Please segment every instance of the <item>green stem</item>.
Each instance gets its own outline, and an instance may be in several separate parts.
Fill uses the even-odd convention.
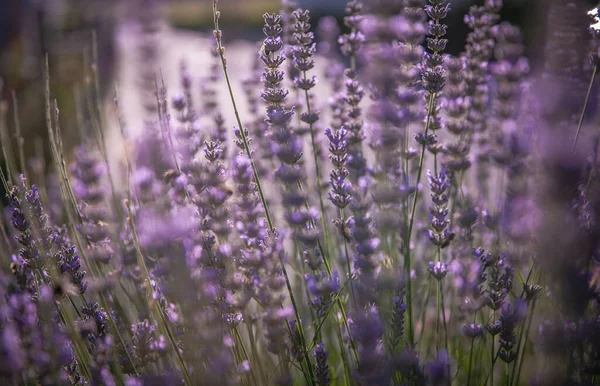
[[[221,39],[217,37],[217,50],[220,57],[223,71],[235,116],[240,132],[244,149],[250,161],[254,179],[265,214],[270,231],[273,232],[274,228],[273,223],[267,204],[266,200],[260,180],[257,168],[255,164],[249,144],[246,136],[244,130],[232,89],[227,69],[227,63],[222,45]],[[220,32],[218,21],[217,0],[213,0],[213,10],[215,30]]]
[[[356,346],[350,332],[350,329],[346,314],[342,303],[338,296],[335,303],[338,307],[342,316],[342,320],[348,332],[349,339],[351,346],[356,362],[358,362],[358,356]],[[323,259],[325,270],[329,278],[333,277],[332,276],[332,271],[328,256],[325,249],[322,244],[320,238],[317,241],[318,248]],[[302,184],[298,181],[298,188],[302,191],[303,189]],[[308,203],[305,199],[305,206],[308,210],[309,206]],[[311,219],[311,224],[314,228],[315,224],[314,221]]]
[[[575,137],[573,141],[572,147],[572,151],[574,150],[582,127],[582,125],[588,104],[592,89],[595,78],[597,73],[597,68],[598,68],[595,64],[594,67],[592,75],[589,84],[584,104],[582,112],[579,121],[578,126]]]
[[[113,329],[116,334],[120,344],[125,352],[126,356],[132,367],[132,370],[137,377],[139,373],[136,368],[135,363],[132,358],[123,338],[111,314],[108,319],[110,320]],[[104,295],[100,292],[99,294],[101,301],[102,306],[108,311],[110,309]]]
[[[4,161],[8,179],[7,180],[10,184],[14,179],[16,183],[18,179],[18,173],[16,173],[17,166],[14,163],[14,158],[12,152],[12,148],[11,144],[10,137],[7,126],[6,113],[5,111],[0,111],[0,145],[2,149],[2,154]],[[2,81],[0,78],[0,93],[2,90]]]
[[[513,384],[515,381],[517,385],[520,379],[521,370],[523,365],[524,360],[523,359],[523,355],[524,355],[527,342],[527,338],[529,335],[530,328],[532,323],[534,310],[535,310],[536,301],[534,298],[533,303],[531,309],[525,335],[525,342],[523,342],[523,347],[521,353],[519,357],[518,365],[514,366],[518,368],[516,376],[516,379],[513,379]]]
[[[494,386],[494,376],[495,356],[495,336],[491,336],[492,341],[491,344],[491,371],[490,375],[491,381],[491,386]],[[493,313],[493,318],[492,323],[496,322],[495,321],[496,314],[496,310],[494,310]]]
[[[444,293],[443,288],[441,280],[439,284],[439,285],[441,297],[441,305],[442,321],[444,332],[444,339],[445,349],[447,353],[449,349],[448,338],[448,333],[446,317],[444,301]]]
[[[431,298],[431,294],[432,282],[434,279],[430,276],[429,276],[427,293],[423,307],[422,307],[420,319],[421,321],[421,330],[419,334],[419,342],[423,342],[423,337],[425,330],[424,326],[425,326],[427,310],[430,298]]]
[[[583,191],[586,196],[590,186],[595,173],[595,169],[597,161],[598,155],[598,151],[600,138],[596,138],[596,140],[594,152],[592,159],[590,171],[587,180],[585,187]]]
[[[470,386],[471,374],[472,366],[473,350],[475,337],[471,339],[470,349],[469,360],[469,364],[467,378],[467,386]]]
[[[169,340],[177,357],[186,382],[189,386],[193,384],[191,377],[175,340],[169,328],[162,309],[158,303],[153,301],[152,304],[157,308],[156,313],[158,313]],[[149,271],[145,262],[145,258],[141,249],[134,220],[134,215],[129,205],[127,208],[129,212],[129,223],[131,230],[135,247],[138,257],[138,262],[141,267],[149,286],[151,281]]]
[[[337,329],[336,332],[340,349],[340,356],[341,356],[344,368],[344,374],[346,378],[346,383],[344,384],[351,384],[351,370],[348,364],[348,361],[346,357],[344,344],[343,342],[343,338],[340,329]]]
[[[439,355],[440,348],[439,350],[439,344],[440,336],[439,332],[440,324],[439,316],[440,312],[440,294],[441,290],[439,280],[435,280],[438,281],[438,285],[436,287],[436,336],[435,343],[436,347],[436,351]]]
[[[22,138],[20,121],[18,111],[18,103],[16,94],[14,90],[12,90],[11,93],[13,101],[13,109],[15,129],[17,140],[21,173],[25,176],[26,180],[28,176],[27,173],[24,148],[24,138]]]
[[[243,355],[242,359],[249,360],[249,357],[246,349],[241,335],[236,325],[233,330],[238,344],[235,346],[239,346],[241,349],[241,354]],[[258,384],[257,383],[253,368],[251,366],[251,370],[250,373],[253,381],[256,386]]]
[[[348,272],[348,279],[350,282],[350,288],[351,288],[350,292],[353,305],[356,307],[356,302],[352,277],[352,272],[350,259],[347,242],[345,235],[346,234],[342,234],[342,236],[344,247],[344,251],[346,259],[346,263]],[[345,218],[343,209],[340,209],[340,218],[343,222]],[[340,226],[344,227],[344,223]],[[342,229],[342,233],[344,232]]]
[[[252,354],[254,362],[257,364],[259,374],[261,382],[265,381],[266,377],[264,371],[256,345],[255,340],[255,338],[252,326],[253,325],[247,324],[248,335],[251,347]]]
[[[99,86],[98,60],[97,56],[98,52],[96,32],[95,29],[92,33],[92,63],[91,68],[94,81],[94,88],[96,117],[92,120],[100,138],[100,150],[104,161],[111,190],[111,197],[119,220],[119,224],[124,224],[124,217],[122,208],[117,197],[115,184],[113,180],[113,176],[108,158],[108,154],[106,146],[106,142],[102,125],[101,102]]]
[[[297,322],[297,326],[304,355],[304,361],[305,361],[309,371],[310,377],[312,379],[314,378],[311,364],[307,348],[306,347],[305,337],[300,316],[299,311],[294,294],[292,289],[291,284],[287,270],[283,258],[280,258],[280,263],[285,281],[287,290],[290,296],[290,298],[294,312],[295,317]],[[291,335],[292,331],[290,326],[287,322],[287,327]]]
[[[469,359],[469,363],[467,379],[467,386],[470,386],[470,382],[472,369],[472,364],[473,352],[475,337],[473,337],[471,341],[470,348]],[[475,312],[473,318],[473,323],[475,324],[476,322],[477,312]]]
[[[410,242],[415,218],[415,214],[418,200],[419,190],[419,186],[421,179],[426,147],[424,143],[421,148],[415,191],[411,214],[407,236],[405,242],[406,246],[404,259],[407,294],[407,314],[408,334],[409,344],[414,346],[414,339],[412,305],[411,265],[410,258]],[[428,107],[429,105],[425,129],[425,138],[427,138],[431,119],[431,113],[433,104],[435,97],[435,93],[431,93],[429,96]]]
[[[250,161],[256,186],[259,194],[270,232],[274,234],[274,227],[260,180],[258,173],[241,120],[231,85],[227,69],[227,61],[225,57],[221,39],[219,36],[221,32],[218,23],[220,13],[217,9],[217,4],[218,0],[213,0],[213,19],[216,33],[217,51],[219,55],[230,98],[240,133],[244,149]],[[305,349],[304,335],[298,308],[293,293],[288,274],[283,260],[281,260],[282,272],[284,276],[287,288],[298,324],[304,350],[304,355],[312,378],[312,368],[308,354]]]
[[[327,223],[326,213],[324,203],[322,196],[321,177],[317,152],[317,147],[316,143],[314,130],[313,123],[309,123],[309,128],[313,152],[313,156],[315,167],[316,180],[322,217],[322,224],[323,226],[325,246],[327,247],[328,236]],[[307,113],[311,115],[311,107],[309,95],[308,90],[304,90],[305,92],[305,98],[307,109]],[[303,71],[303,76],[306,81],[307,78],[306,71]]]

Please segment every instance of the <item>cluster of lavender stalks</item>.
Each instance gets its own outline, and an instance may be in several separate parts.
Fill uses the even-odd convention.
[[[472,29],[460,56],[446,55],[448,0],[349,1],[344,19],[346,35],[328,18],[318,25],[322,42],[315,42],[310,13],[286,1],[280,14],[264,14],[264,41],[244,84],[249,114],[239,111],[231,87],[216,0],[213,5],[215,46],[209,75],[202,79],[203,101],[194,101],[192,75],[182,66],[181,92],[170,96],[160,80],[154,83],[155,103],[149,103],[143,137],[129,143],[122,170],[111,170],[95,66],[91,65],[82,122],[88,133],[72,154],[65,154],[60,138],[59,113],[46,75],[46,109],[53,175],[45,176],[39,163],[26,168],[21,141],[17,152],[6,145],[10,134],[3,132],[3,153],[7,167],[1,174],[9,205],[2,227],[0,285],[0,383],[4,385],[397,385],[600,385],[599,233],[598,132],[592,150],[566,152],[552,159],[546,150],[549,125],[526,58],[519,28],[500,20],[501,0],[492,0],[471,8],[463,20]],[[566,111],[556,130],[572,140],[581,131],[585,106],[580,116]],[[317,94],[315,61],[326,61],[327,72],[317,81],[329,83],[332,95]],[[225,81],[232,105],[216,104],[217,81]],[[594,81],[599,55],[595,55],[589,69]],[[235,128],[227,128],[224,117],[236,120]],[[114,110],[123,109],[116,94]],[[550,69],[540,78],[550,83]]]

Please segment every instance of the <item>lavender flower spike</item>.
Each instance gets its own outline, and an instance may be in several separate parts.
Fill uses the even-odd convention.
[[[428,177],[431,193],[432,205],[430,208],[430,224],[431,228],[428,232],[432,243],[442,248],[447,247],[455,235],[448,229],[450,221],[446,218],[449,212],[448,203],[449,199],[448,190],[450,187],[450,181],[445,170],[443,170],[436,175],[428,171]]]
[[[331,191],[328,196],[330,201],[339,209],[343,209],[350,203],[351,197],[351,186],[346,180],[349,174],[345,166],[348,157],[347,148],[347,143],[346,138],[349,132],[343,127],[333,133],[331,129],[326,129],[325,134],[328,138],[330,144],[329,149],[330,155],[329,157],[334,166],[330,174],[330,179]]]
[[[329,373],[329,367],[327,364],[327,360],[329,356],[324,344],[320,343],[315,347],[314,354],[316,362],[315,369],[316,377],[316,381],[318,386],[329,386],[331,381]]]

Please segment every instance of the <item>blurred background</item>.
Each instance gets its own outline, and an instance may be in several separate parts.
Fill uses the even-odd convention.
[[[186,55],[193,57],[196,50],[207,57],[209,38],[212,28],[212,0],[30,0],[0,0],[0,76],[3,82],[1,97],[5,121],[9,133],[14,133],[13,102],[11,94],[14,90],[19,107],[19,115],[27,156],[35,155],[35,143],[43,143],[46,131],[44,116],[44,100],[42,72],[44,54],[48,53],[51,66],[51,87],[61,109],[61,122],[65,139],[65,146],[69,147],[77,132],[76,105],[75,96],[83,83],[90,82],[88,69],[92,54],[92,31],[96,31],[98,46],[98,66],[101,96],[111,98],[113,81],[128,82],[130,72],[139,70],[131,62],[140,60],[139,53],[130,52],[136,46],[126,42],[137,30],[127,27],[149,17],[160,21],[159,32],[170,31],[171,39],[161,40],[157,53],[160,68],[178,68],[181,58],[171,55],[171,45],[188,47]],[[521,26],[533,70],[541,68],[543,62],[546,31],[555,27],[547,25],[547,11],[550,6],[569,2],[578,7],[590,9],[598,4],[595,0],[504,0],[501,18]],[[277,11],[281,2],[274,0],[220,0],[225,43],[242,40],[254,43],[262,37],[262,13]],[[463,48],[468,28],[462,20],[471,5],[484,3],[482,1],[456,0],[451,2],[452,10],[446,22],[449,26],[449,53],[458,54]],[[343,32],[341,21],[346,0],[298,0],[298,5],[311,10],[314,19],[313,28],[317,26],[317,19],[327,15],[335,16]],[[575,38],[583,40],[578,45],[584,53],[586,49],[587,27],[583,20],[581,34]],[[194,45],[186,45],[184,41],[195,41]],[[253,45],[248,45],[251,53],[256,51]],[[169,84],[174,76],[166,75]],[[132,97],[124,97],[128,104]],[[193,73],[194,77],[206,75]]]

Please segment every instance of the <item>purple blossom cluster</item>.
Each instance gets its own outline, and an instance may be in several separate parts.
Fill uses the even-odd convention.
[[[600,378],[600,172],[598,119],[595,115],[598,32],[591,33],[591,68],[572,46],[572,36],[583,36],[581,1],[549,1],[550,19],[558,24],[548,35],[548,63],[539,71],[529,64],[521,28],[501,20],[502,0],[491,0],[470,8],[463,21],[470,30],[462,53],[451,53],[453,3],[447,0],[349,0],[341,26],[332,16],[318,20],[291,1],[283,1],[281,13],[264,13],[263,38],[241,84],[248,109],[240,109],[230,65],[237,56],[226,54],[218,0],[212,6],[214,29],[207,72],[196,75],[183,61],[174,93],[154,71],[161,54],[154,41],[160,32],[157,5],[147,1],[139,13],[140,97],[144,112],[143,133],[136,140],[121,132],[126,150],[122,160],[111,160],[105,146],[103,104],[85,111],[92,132],[71,153],[62,146],[57,108],[53,110],[49,79],[46,92],[54,185],[45,183],[43,174],[19,169],[7,143],[1,143],[7,167],[0,169],[7,202],[0,230],[0,384],[83,385],[448,385],[549,384],[594,385]],[[548,112],[548,89],[555,90],[557,100],[579,96],[581,73],[592,78],[579,115],[571,103]],[[99,95],[98,82],[86,82],[86,94]]]

